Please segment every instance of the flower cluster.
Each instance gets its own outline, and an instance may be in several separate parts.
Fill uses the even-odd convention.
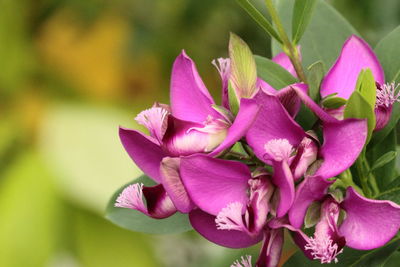
[[[150,108],[137,115],[136,121],[148,129],[149,135],[131,129],[121,128],[119,133],[123,145],[132,159],[157,185],[150,187],[139,184],[129,185],[118,198],[114,206],[137,210],[153,218],[160,219],[166,218],[177,212],[188,214],[192,227],[209,241],[230,248],[243,248],[262,242],[261,251],[255,266],[278,266],[284,240],[283,229],[289,229],[294,241],[307,257],[325,263],[338,262],[337,256],[347,247],[362,250],[374,249],[385,244],[398,232],[400,225],[400,206],[390,201],[370,199],[356,184],[340,180],[344,173],[351,174],[349,170],[363,151],[369,136],[367,120],[345,116],[347,102],[357,88],[360,74],[367,70],[372,73],[374,79],[375,131],[379,131],[388,123],[394,102],[399,101],[396,84],[385,84],[383,71],[374,53],[362,39],[352,35],[345,43],[339,57],[323,79],[320,88],[321,104],[330,99],[341,99],[341,105],[327,107],[316,102],[309,96],[307,83],[295,83],[277,91],[257,75],[256,65],[251,51],[241,39],[232,34],[229,46],[229,58],[213,61],[222,78],[222,105],[216,104],[201,79],[192,60],[183,52],[176,58],[172,71],[170,94],[170,105],[156,103]],[[295,120],[303,103],[317,118],[311,129],[305,129]],[[296,73],[288,57],[282,53],[271,59],[296,77]],[[233,263],[233,267],[252,266],[251,257],[247,256]],[[313,227],[313,236],[306,235],[303,230]]]

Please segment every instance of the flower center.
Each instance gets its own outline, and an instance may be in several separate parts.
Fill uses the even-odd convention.
[[[115,207],[127,208],[132,209],[138,210],[142,212],[147,212],[143,199],[143,184],[141,183],[139,184],[134,184],[130,185],[123,190],[117,199],[115,205]]]
[[[236,260],[230,267],[252,267],[251,258],[253,258],[249,255],[246,255],[244,258],[242,255],[240,262],[238,261],[240,260]]]
[[[311,255],[316,259],[321,261],[321,263],[331,263],[333,260],[336,264],[338,262],[337,255],[343,252],[343,248],[338,251],[338,246],[335,242],[334,244],[332,239],[328,237],[322,238],[316,237],[314,237],[309,238],[308,242],[305,246],[305,250],[311,250]]]
[[[218,71],[223,81],[227,81],[229,77],[230,73],[230,67],[231,63],[229,58],[219,58],[213,60],[212,63],[214,65]]]
[[[146,127],[149,131],[151,136],[157,139],[161,145],[161,141],[167,129],[168,123],[168,116],[170,113],[167,109],[160,107],[155,106],[149,109],[147,109],[141,112],[136,116],[135,120],[140,124]]]
[[[377,85],[376,96],[376,107],[378,106],[382,106],[389,107],[395,103],[396,102],[400,102],[400,92],[397,90],[400,84],[395,84],[393,81],[392,83],[388,83],[384,84],[381,86]]]

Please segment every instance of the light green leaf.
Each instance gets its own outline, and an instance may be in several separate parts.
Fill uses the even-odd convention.
[[[366,144],[368,144],[375,126],[376,122],[374,109],[370,105],[365,99],[358,91],[354,91],[352,95],[350,97],[345,108],[344,113],[344,118],[350,118],[367,119],[368,125],[368,134]]]
[[[119,125],[129,126],[133,121],[134,113],[126,113],[115,109],[100,107],[61,104],[48,108],[48,113],[44,115],[39,137],[39,148],[50,169],[54,174],[55,181],[60,191],[70,200],[102,215],[111,195],[121,186],[142,173],[129,157],[120,142],[118,134]]]
[[[264,57],[259,56],[255,56],[255,60],[257,67],[258,76],[274,88],[278,90],[283,88],[289,85],[297,82],[297,79],[291,75],[288,71],[276,63],[271,60]]]
[[[336,109],[340,107],[341,107],[347,103],[347,100],[343,98],[339,97],[336,97],[337,94],[333,94],[335,95],[331,95],[324,98],[321,103],[325,108],[332,109]]]
[[[323,0],[319,0],[315,9],[314,14],[309,25],[306,30],[300,42],[303,66],[306,67],[317,61],[321,61],[329,69],[339,55],[342,46],[347,38],[349,38],[351,34],[357,34],[357,32],[336,10]],[[292,18],[294,2],[293,0],[279,0],[277,4],[277,8],[284,25],[287,32],[291,32]],[[274,41],[273,44],[273,55],[278,54],[281,50],[280,45]]]
[[[375,51],[380,62],[384,70],[385,74],[386,81],[389,82],[393,81],[400,82],[400,62],[398,59],[400,56],[400,49],[399,51],[400,43],[400,26],[399,26],[380,41],[377,45]]]
[[[358,79],[356,85],[356,89],[364,98],[370,105],[371,107],[375,107],[376,97],[376,85],[374,77],[371,70],[369,69],[365,69],[367,70],[362,70],[358,77]]]
[[[318,102],[320,98],[320,91],[319,93],[321,83],[325,73],[324,69],[324,65],[321,61],[317,61],[308,67],[308,75],[309,93],[310,97],[315,101]]]
[[[256,65],[253,54],[247,44],[239,37],[231,32],[230,36],[229,47],[229,54],[231,62],[231,70],[230,81],[239,99],[243,97],[248,98],[252,97],[256,89],[257,73]]]
[[[305,31],[311,19],[318,0],[296,0],[294,6],[292,24],[292,41],[296,44],[298,43]]]
[[[126,185],[125,185],[115,192],[108,204],[106,212],[106,218],[115,224],[126,229],[139,232],[157,234],[170,234],[188,231],[192,229],[189,222],[187,214],[177,213],[165,219],[154,219],[145,215],[138,211],[130,209],[115,207],[114,205],[119,195],[129,184],[138,183],[142,183],[146,186],[151,186],[155,183],[147,177],[143,175],[141,177]]]
[[[262,27],[270,36],[274,38],[280,43],[282,43],[282,41],[270,22],[247,0],[236,0],[241,7]]]
[[[316,260],[312,260],[312,261],[305,256],[301,250],[297,252],[282,266],[287,267],[297,267],[301,266],[314,267],[324,266],[347,267],[355,267],[378,266],[383,266],[389,257],[399,248],[400,244],[399,238],[395,238],[390,242],[386,245],[380,248],[373,250],[361,251],[363,250],[356,250],[345,247],[343,253],[338,255],[338,263],[333,262],[329,264],[325,264],[321,265],[320,261]]]

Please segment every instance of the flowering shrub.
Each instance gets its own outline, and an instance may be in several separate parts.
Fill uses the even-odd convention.
[[[393,69],[384,70],[376,54],[362,38],[352,34],[348,35],[336,60],[325,73],[322,61],[318,61],[305,71],[303,67],[307,59],[303,52],[308,47],[299,42],[303,35],[307,38],[306,28],[318,1],[296,0],[293,8],[291,40],[287,35],[277,10],[270,0],[265,2],[275,26],[267,20],[246,0],[239,0],[240,5],[281,45],[283,51],[271,59],[254,56],[244,41],[234,34],[229,37],[229,57],[213,61],[221,77],[222,104],[216,104],[199,75],[194,62],[184,51],[176,58],[172,70],[170,92],[170,105],[158,103],[137,115],[136,121],[148,129],[149,134],[121,127],[119,133],[122,144],[129,155],[146,175],[116,193],[108,210],[108,217],[116,223],[129,229],[155,233],[167,233],[187,230],[191,227],[211,242],[230,248],[244,248],[262,242],[261,250],[255,266],[275,266],[279,265],[284,239],[284,228],[289,231],[294,242],[304,254],[304,259],[297,253],[286,263],[295,265],[306,258],[323,263],[335,263],[365,257],[363,253],[345,257],[347,253],[382,248],[388,256],[398,249],[400,242],[396,235],[400,227],[399,185],[392,163],[396,155],[396,142],[390,147],[381,147],[383,141],[394,128],[400,113],[396,107],[400,94],[397,89],[398,71],[394,77],[385,77],[385,73]],[[232,264],[233,267],[252,266],[251,256],[245,256]],[[321,2],[316,10],[326,12],[327,5]],[[387,67],[388,59],[382,56]]]

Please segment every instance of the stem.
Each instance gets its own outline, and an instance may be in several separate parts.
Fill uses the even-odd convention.
[[[356,167],[358,175],[360,179],[362,189],[364,193],[367,198],[371,197],[372,193],[368,185],[368,181],[367,183],[368,178],[369,177],[365,176],[364,164],[362,163],[362,159],[360,156],[360,158],[356,160]]]
[[[377,185],[376,179],[372,172],[371,171],[370,166],[366,158],[365,154],[365,150],[363,150],[356,162],[356,166],[358,174],[359,175],[363,190],[365,193],[367,197],[373,197],[379,194],[380,191]]]
[[[301,63],[300,56],[298,52],[297,47],[290,41],[288,36],[286,33],[282,23],[272,1],[273,0],[265,0],[266,7],[270,14],[271,18],[275,25],[277,29],[279,35],[282,40],[283,44],[283,50],[288,56],[292,63],[299,78],[302,82],[307,83],[307,79]]]

